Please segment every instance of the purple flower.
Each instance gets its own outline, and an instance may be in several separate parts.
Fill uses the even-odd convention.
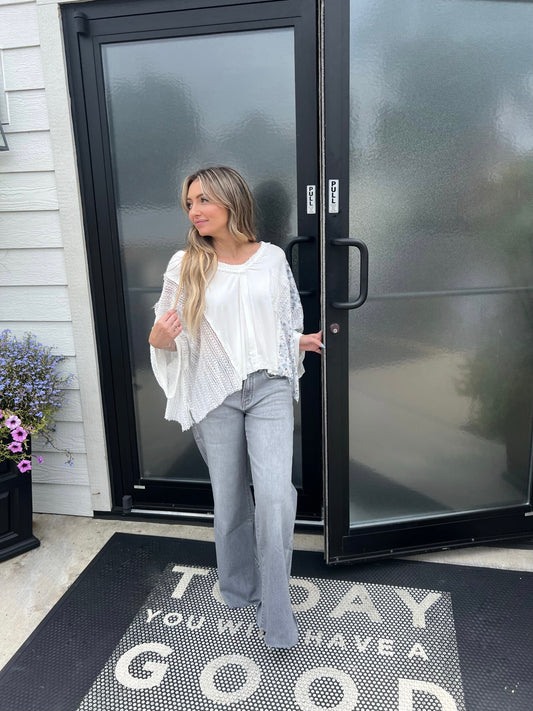
[[[20,442],[12,442],[7,448],[13,453],[18,453],[22,452],[22,446]]]
[[[17,427],[17,428],[12,430],[11,435],[12,435],[12,439],[18,442],[22,442],[26,440],[28,434],[26,430],[25,430],[21,427]]]
[[[2,419],[4,415],[3,411],[1,409],[0,411],[0,419]]]
[[[13,415],[10,417],[5,421],[5,425],[11,430],[15,429],[21,425],[21,421],[17,416]]]
[[[17,467],[21,473],[31,470],[31,461],[29,460],[23,460],[17,464]]]
[[[40,456],[37,456],[37,460],[39,463],[43,463],[44,462],[44,458]]]

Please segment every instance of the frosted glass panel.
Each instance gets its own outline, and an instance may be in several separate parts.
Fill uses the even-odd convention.
[[[453,0],[351,0],[351,87],[350,202],[351,236],[368,242],[372,253],[370,280],[374,294],[479,287],[533,285],[533,253],[531,246],[533,151],[533,41],[531,35],[533,4],[525,3]]]
[[[497,507],[527,502],[533,393],[532,324],[533,308],[530,296],[509,294],[371,300],[361,309],[350,337],[350,478],[351,520],[354,525],[372,521]]]
[[[103,47],[105,86],[126,307],[129,329],[141,472],[145,477],[187,480],[208,480],[208,474],[189,433],[182,434],[179,425],[163,420],[164,398],[150,370],[147,337],[153,321],[153,306],[160,291],[163,273],[172,252],[184,247],[189,224],[179,205],[180,184],[186,175],[203,165],[230,165],[243,173],[253,190],[258,210],[258,238],[284,246],[297,232],[296,205],[296,145],[294,63],[294,37],[292,28],[274,29],[110,44]],[[295,484],[301,483],[299,415],[296,411]]]
[[[350,87],[350,237],[365,240],[370,252],[369,299],[361,309],[350,313],[350,492],[352,525],[521,504],[528,501],[533,390],[533,72],[533,4],[460,0],[351,0]],[[355,249],[350,266],[352,296],[358,293],[358,259]]]

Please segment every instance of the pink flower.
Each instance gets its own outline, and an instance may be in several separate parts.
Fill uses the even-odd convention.
[[[27,431],[22,428],[17,426],[14,430],[13,428],[11,434],[13,440],[17,441],[18,442],[22,442],[26,440],[28,434]]]
[[[31,470],[31,461],[29,460],[23,460],[17,464],[17,467],[21,473],[25,473],[27,471]]]
[[[13,453],[18,453],[22,452],[22,446],[20,442],[12,442],[7,448]]]
[[[21,421],[17,416],[13,415],[12,416],[8,418],[5,422],[5,424],[8,428],[12,430],[20,426],[21,425]]]

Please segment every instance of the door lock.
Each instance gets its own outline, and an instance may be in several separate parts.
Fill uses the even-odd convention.
[[[332,323],[329,328],[332,334],[338,334],[340,330],[340,327],[338,323]]]

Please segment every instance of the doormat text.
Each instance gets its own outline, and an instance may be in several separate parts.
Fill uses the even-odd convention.
[[[447,592],[315,578],[291,578],[291,597],[299,628],[299,645],[289,650],[267,649],[255,622],[255,608],[228,609],[221,598],[215,569],[193,567],[170,563],[81,704],[78,711],[102,711],[120,708],[142,711],[258,710],[274,709],[304,711],[465,711],[451,600]]]

